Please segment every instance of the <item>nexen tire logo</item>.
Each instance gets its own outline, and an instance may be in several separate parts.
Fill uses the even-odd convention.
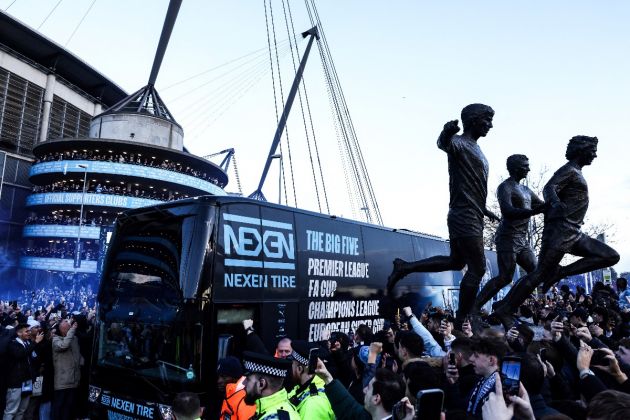
[[[293,229],[293,225],[288,223],[224,213],[223,218],[225,222],[236,222],[240,224],[252,226],[238,226],[236,232],[233,225],[227,223],[223,224],[224,248],[226,257],[224,262],[224,266],[239,267],[268,268],[286,270],[295,270],[295,263],[271,261],[268,259],[283,260],[295,260],[295,253]],[[226,258],[234,253],[236,257],[243,257],[256,258],[263,254],[265,260],[255,260],[244,258]]]

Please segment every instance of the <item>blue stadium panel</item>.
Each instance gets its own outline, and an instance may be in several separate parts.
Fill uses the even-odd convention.
[[[93,193],[85,193],[84,201],[84,205],[89,206],[98,206],[122,208],[132,209],[154,205],[162,203],[163,201],[135,197],[131,196],[113,195]],[[52,192],[50,193],[36,193],[28,196],[26,202],[26,206],[45,205],[81,205],[83,192]]]
[[[97,261],[91,260],[88,261],[84,260],[81,261],[81,267],[77,268],[74,268],[74,259],[51,258],[39,257],[20,257],[19,268],[40,270],[61,271],[69,272],[90,273],[96,273],[97,269]]]
[[[178,172],[146,166],[120,163],[83,160],[73,160],[69,161],[53,161],[39,163],[32,166],[30,172],[31,177],[37,175],[55,173],[72,173],[83,174],[85,170],[77,165],[86,165],[88,174],[105,174],[129,176],[154,180],[172,183],[196,189],[210,194],[222,196],[227,194],[224,190],[208,181]]]
[[[25,225],[23,232],[23,237],[41,237],[70,238],[74,238],[78,237],[79,231],[79,225],[56,225],[52,224],[48,225],[35,225]],[[94,239],[98,240],[100,236],[100,226],[92,226],[88,224],[81,227],[81,239]]]

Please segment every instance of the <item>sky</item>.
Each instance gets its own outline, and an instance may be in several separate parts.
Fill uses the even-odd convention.
[[[582,171],[589,185],[588,223],[614,225],[608,242],[622,255],[616,271],[630,271],[630,175],[626,153],[630,63],[630,2],[623,1],[594,2],[590,1],[417,1],[325,0],[316,4],[386,227],[410,229],[447,237],[448,180],[446,155],[434,145],[445,121],[459,118],[461,107],[478,101],[495,108],[494,129],[479,142],[490,164],[489,196],[506,176],[505,159],[513,153],[528,155],[533,177],[541,173],[545,182],[565,161],[566,144],[572,136],[581,134],[599,137],[598,158]],[[277,125],[265,21],[274,21],[284,97],[292,81],[293,69],[288,42],[282,0],[260,2],[237,0],[184,0],[155,86],[185,132],[184,144],[192,152],[203,156],[234,146],[244,195],[257,185]],[[0,0],[1,8],[65,47],[129,92],[146,85],[168,4],[167,0]],[[305,79],[332,214],[360,218],[350,207],[321,59],[314,49],[306,66]],[[318,210],[300,109],[295,103],[288,125],[298,207]],[[296,33],[311,28],[304,1],[289,3]],[[270,201],[278,201],[278,164],[273,164],[264,191]],[[288,144],[283,140],[285,162],[288,171]],[[300,56],[307,43],[299,41]],[[295,203],[289,187],[289,204]],[[234,181],[227,189],[236,190]],[[76,29],[91,4],[91,9]]]

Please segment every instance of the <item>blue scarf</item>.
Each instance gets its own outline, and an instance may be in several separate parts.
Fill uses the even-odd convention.
[[[487,377],[479,380],[479,381],[473,390],[469,399],[468,407],[467,408],[467,412],[473,415],[477,415],[477,410],[480,409],[487,399],[490,393],[495,391],[495,371]]]

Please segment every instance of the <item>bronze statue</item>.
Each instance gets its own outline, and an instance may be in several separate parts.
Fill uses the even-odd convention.
[[[546,211],[541,250],[539,255],[537,268],[531,273],[521,278],[502,301],[498,303],[494,314],[499,318],[506,328],[510,328],[513,324],[512,314],[532,293],[542,283],[544,292],[562,278],[611,266],[619,261],[619,253],[604,243],[589,237],[580,230],[588,207],[588,186],[582,174],[582,167],[591,164],[596,157],[598,138],[583,136],[575,136],[569,142],[566,152],[567,163],[557,170],[545,186],[543,192],[544,198],[549,207]],[[560,262],[566,253],[581,257],[576,261],[565,266],[559,266]]]
[[[510,177],[501,183],[497,190],[497,196],[502,215],[502,219],[496,231],[495,238],[499,274],[487,282],[477,296],[472,312],[479,312],[482,306],[512,281],[517,262],[528,274],[536,268],[536,257],[528,242],[527,236],[530,217],[543,212],[545,208],[544,202],[527,186],[520,184],[520,181],[526,177],[530,170],[528,156],[517,154],[507,157],[507,167]]]
[[[461,282],[456,322],[461,323],[473,306],[480,282],[486,269],[483,239],[484,216],[499,220],[499,218],[486,208],[488,169],[488,163],[477,142],[480,137],[485,137],[491,128],[494,112],[491,107],[481,104],[470,104],[462,110],[461,115],[464,131],[462,135],[455,135],[460,131],[457,120],[446,122],[437,142],[438,147],[447,153],[448,159],[450,202],[447,220],[451,250],[449,256],[436,256],[413,262],[407,262],[398,258],[394,260],[394,268],[388,279],[387,290],[389,295],[398,281],[406,275],[416,272],[436,272],[452,270],[461,270],[467,265],[467,270]]]

